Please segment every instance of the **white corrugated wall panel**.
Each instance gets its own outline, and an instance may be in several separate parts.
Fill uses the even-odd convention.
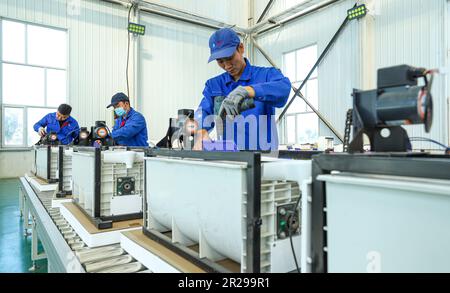
[[[127,31],[127,10],[122,6],[95,0],[83,0],[71,2],[81,5],[72,11],[68,6],[69,0],[2,0],[0,4],[0,16],[38,24],[67,29],[69,38],[68,77],[69,101],[73,108],[73,115],[79,122],[81,126],[90,126],[97,120],[104,120],[111,121],[111,111],[106,110],[105,108],[113,93],[126,90],[125,74]]]
[[[446,76],[446,81],[447,79],[446,85],[445,92],[447,99],[447,133],[449,133],[447,140],[449,146],[450,144],[450,91],[450,75],[449,77],[450,71],[450,26],[450,1],[447,1],[446,15],[445,17],[444,26],[446,30],[446,52],[445,56],[446,60],[446,67],[449,72]]]
[[[344,131],[346,111],[353,106],[351,96],[353,88],[357,88],[361,85],[359,64],[360,50],[359,33],[360,29],[359,22],[353,22],[348,25],[318,69],[319,91],[319,109],[324,115],[342,135]],[[343,1],[332,5],[325,9],[301,18],[282,27],[262,35],[256,40],[269,54],[282,69],[282,57],[284,53],[314,44],[318,44],[318,56],[323,51],[346,17],[346,10],[353,5],[355,1]],[[263,56],[257,52],[255,63],[261,65],[268,65]],[[326,126],[321,123],[320,128],[320,135],[332,135]]]
[[[201,101],[205,82],[209,79],[223,72],[214,61],[207,65],[207,60],[209,56],[208,40],[214,30],[196,25],[174,20],[151,14],[142,13],[140,21],[147,27],[145,36],[140,38],[139,51],[139,74],[140,86],[138,90],[141,109],[146,118],[148,127],[150,140],[157,142],[165,135],[168,127],[169,118],[176,117],[178,109],[196,109]],[[169,1],[153,1],[169,6],[243,27],[247,27],[248,1],[234,0],[218,1],[173,0]]]
[[[67,15],[71,48],[69,77],[70,95],[70,101],[79,120],[81,125],[91,126],[97,120],[106,120],[110,125],[112,121],[112,111],[106,109],[112,95],[120,90],[126,92],[126,80],[125,76],[127,44],[127,10],[122,6],[104,2],[92,0],[93,1],[82,1],[79,13]]]
[[[375,5],[376,59],[376,68],[380,68],[400,64],[406,64],[429,68],[437,68],[445,66],[447,62],[447,50],[446,35],[449,31],[445,21],[448,4],[447,0],[435,0],[431,1],[421,0],[376,0]],[[443,142],[448,142],[447,104],[446,81],[444,76],[436,76],[432,91],[434,102],[434,120],[431,132],[426,134],[423,126],[406,126],[410,136],[428,137]],[[415,144],[416,147],[428,148],[436,146],[427,144]]]
[[[126,90],[125,74],[127,33],[126,29],[127,23],[127,10],[122,6],[95,0],[82,0],[78,1],[60,0],[0,0],[0,17],[67,29],[69,38],[68,77],[68,94],[69,102],[73,107],[73,115],[79,122],[81,126],[91,126],[97,120],[105,120],[111,122],[112,118],[111,110],[105,110],[106,106],[115,92]],[[16,166],[15,176],[29,171],[30,165],[28,161],[15,159],[19,153],[6,152],[1,154],[3,161]],[[81,4],[75,9],[69,8],[68,3]],[[0,170],[0,178],[12,176]]]
[[[371,13],[374,20],[375,67],[373,72],[382,67],[404,64],[432,68],[448,66],[448,59],[450,31],[448,25],[449,1],[445,0],[428,1],[424,0],[375,0]],[[350,95],[353,89],[362,87],[362,63],[367,56],[362,56],[361,34],[365,28],[361,22],[352,22],[340,38],[319,69],[319,109],[339,131],[343,133],[346,110],[352,106]],[[353,5],[355,1],[342,1],[323,10],[302,18],[260,37],[258,41],[276,62],[282,66],[282,54],[317,42],[321,52],[345,16],[345,11]],[[448,113],[449,107],[447,103],[449,78],[444,76],[437,76],[432,90],[435,106],[433,127],[430,134],[426,134],[423,126],[406,126],[410,136],[424,136],[443,142],[449,142],[448,132],[449,124]],[[272,15],[298,3],[296,0],[286,2],[281,0],[276,3],[271,11]],[[257,18],[268,1],[256,1]],[[267,64],[262,55],[256,54],[256,64]],[[323,124],[320,128],[320,135],[329,135]],[[435,147],[429,144],[415,144],[416,147],[426,148]]]
[[[178,109],[186,108],[195,110],[200,102],[205,83],[208,79],[221,73],[216,63],[206,64],[209,56],[208,40],[213,30],[157,16],[142,14],[141,23],[145,24],[147,28],[146,34],[140,41],[140,88],[139,88],[142,110],[147,120],[150,140],[157,142],[166,134],[170,117],[176,117]]]

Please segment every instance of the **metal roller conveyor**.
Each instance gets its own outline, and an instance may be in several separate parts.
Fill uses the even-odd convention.
[[[82,242],[77,242],[79,243],[75,243],[71,245],[70,246],[73,251],[76,251],[85,247],[85,244]]]
[[[134,259],[129,255],[121,255],[121,256],[110,258],[103,261],[94,262],[90,263],[86,263],[85,266],[87,272],[95,272],[115,266],[132,263]]]
[[[82,242],[81,238],[77,237],[74,238],[68,241],[68,244],[71,245],[81,242]]]
[[[89,253],[87,252],[93,253],[109,251],[120,248],[120,245],[116,244],[114,244],[112,245],[106,246],[94,248],[90,248],[86,247],[87,248],[82,251],[79,251],[76,253],[77,257],[81,257],[84,253]]]
[[[119,256],[124,254],[126,252],[121,248],[120,247],[116,248],[104,247],[104,248],[93,251],[88,250],[79,252],[76,253],[81,263],[84,264],[91,262],[103,260],[113,257]]]
[[[68,224],[66,225],[62,225],[58,227],[60,231],[64,230],[65,229],[71,228],[72,227]]]
[[[79,259],[85,269],[86,272],[91,273],[152,273],[148,269],[129,255],[117,244],[96,248],[89,248],[86,245],[60,213],[59,208],[52,208],[52,196],[44,193],[35,192],[57,227],[71,249]]]
[[[64,235],[71,233],[72,233],[74,232],[72,228],[68,227],[70,228],[66,228],[60,229],[61,233]]]
[[[78,235],[74,232],[70,232],[72,233],[63,234],[63,236],[65,240],[69,240],[74,238]]]
[[[136,273],[146,268],[141,264],[137,262],[136,262],[128,264],[115,266],[110,268],[97,271],[97,273]]]

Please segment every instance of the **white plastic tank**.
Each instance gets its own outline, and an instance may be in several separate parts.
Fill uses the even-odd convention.
[[[102,151],[101,170],[101,216],[113,216],[138,213],[142,212],[142,202],[144,178],[143,169],[144,152],[128,151],[120,149],[112,150]],[[78,151],[72,152],[72,163],[73,195],[75,200],[92,216],[94,216],[95,172],[95,156],[94,152]],[[130,195],[122,195],[117,193],[117,180],[126,177],[132,177],[135,181],[135,187],[134,194]]]
[[[194,160],[162,158],[146,158],[146,197],[148,208],[148,218],[147,227],[161,232],[172,231],[172,237],[174,241],[187,245],[191,243],[200,244],[200,257],[207,257],[216,260],[228,258],[245,265],[246,211],[247,193],[246,164],[233,162],[211,162]],[[262,169],[262,201],[261,208],[263,220],[263,226],[261,230],[261,241],[262,245],[274,243],[276,231],[265,217],[273,218],[276,212],[274,208],[277,200],[282,203],[291,201],[292,197],[299,194],[298,186],[311,176],[311,161],[274,160],[263,164]],[[296,184],[276,180],[292,180]],[[270,261],[270,256],[261,260]],[[272,249],[268,247],[263,251]],[[292,251],[287,251],[291,256]]]
[[[58,154],[58,147],[51,147],[50,160],[50,177],[48,177],[48,147],[35,147],[34,152],[35,150],[35,164],[36,176],[46,180],[49,179],[56,179],[57,177]]]

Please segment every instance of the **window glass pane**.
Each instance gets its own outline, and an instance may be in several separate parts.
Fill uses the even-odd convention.
[[[319,123],[318,118],[316,114],[312,113],[313,114],[301,114],[297,115],[297,132],[299,143],[314,143],[317,141],[318,137],[318,131]]]
[[[51,29],[43,27],[28,25],[27,29],[28,33],[28,64],[61,68],[66,68],[66,31]]]
[[[17,22],[7,21],[2,21],[2,50],[3,60],[5,61],[21,63],[25,63],[25,24]]]
[[[303,99],[299,97],[295,97],[295,99],[291,106],[289,108],[287,112],[287,114],[302,113],[306,111],[306,106],[307,108],[305,101],[303,101]],[[294,95],[296,93],[292,90],[291,89],[291,94],[289,100],[290,101]],[[301,91],[303,95],[305,95],[305,91],[304,89]],[[296,86],[297,88],[299,87],[297,86]]]
[[[318,109],[318,81],[317,79],[313,79],[313,80],[308,81],[307,86],[307,95],[306,97],[311,104],[317,109]],[[307,111],[311,111],[313,110],[308,107],[307,106]]]
[[[40,138],[38,134],[34,131],[33,127],[35,123],[36,123],[41,119],[47,114],[52,112],[56,112],[56,109],[34,108],[28,108],[27,113],[27,119],[28,123],[27,128],[28,132],[27,145],[31,146],[35,144],[39,141]]]
[[[23,134],[24,130],[23,119],[23,108],[5,108],[4,115],[4,144],[7,146],[23,146]]]
[[[307,76],[309,72],[312,68],[317,60],[317,47],[318,46],[314,45],[297,51],[297,76],[298,80],[304,80]],[[317,77],[317,69],[316,69],[311,77],[312,78]]]
[[[47,106],[54,106],[56,107],[65,102],[66,102],[66,72],[62,70],[52,70],[48,69],[47,72]]]
[[[305,112],[307,107],[306,103],[300,97],[296,97],[293,103],[288,110],[287,113],[288,114],[298,113]],[[295,93],[291,88],[291,92],[289,101],[291,100]],[[297,89],[300,85],[300,83],[295,83],[294,85]],[[305,87],[304,87],[301,92],[304,96],[305,94]]]
[[[3,102],[6,104],[22,105],[43,106],[45,102],[44,97],[44,69],[18,65],[3,64]]]
[[[295,60],[296,56],[296,52],[294,51],[295,52],[288,53],[284,55],[284,75],[289,78],[291,82],[293,82],[297,81],[296,76],[296,62]]]
[[[296,140],[295,133],[296,129],[295,131],[296,124],[295,126],[295,117],[294,115],[292,116],[287,116],[286,130],[287,134],[287,143],[290,144],[294,144]]]

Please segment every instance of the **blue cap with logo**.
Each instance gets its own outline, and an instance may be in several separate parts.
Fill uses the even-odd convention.
[[[116,105],[120,102],[130,102],[130,101],[127,95],[121,92],[114,95],[111,100],[111,104],[106,108],[108,108],[112,107]]]
[[[211,54],[210,59],[209,57],[208,63],[215,60],[223,58],[227,58],[232,56],[240,43],[240,39],[235,31],[229,28],[222,28],[214,33],[210,38],[209,43]]]

